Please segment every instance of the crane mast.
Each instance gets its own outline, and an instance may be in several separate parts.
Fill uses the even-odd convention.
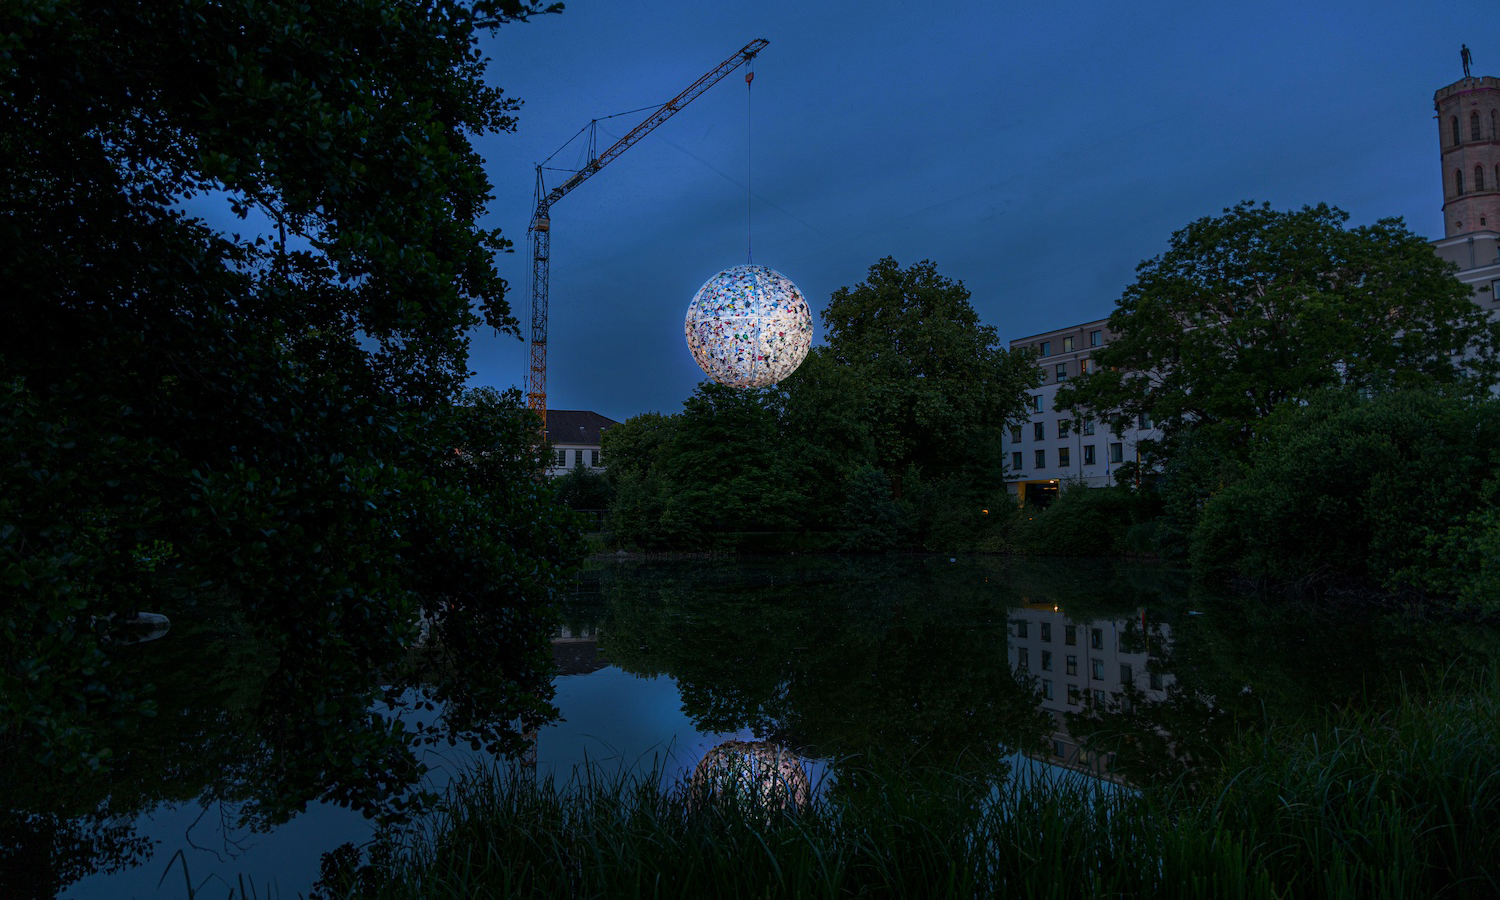
[[[754,58],[769,42],[758,38],[705,74],[673,99],[664,104],[619,140],[550,192],[545,191],[541,166],[537,167],[537,204],[528,229],[533,263],[530,354],[527,394],[528,406],[540,415],[545,430],[546,412],[546,367],[550,238],[550,210],[553,205],[736,68]]]

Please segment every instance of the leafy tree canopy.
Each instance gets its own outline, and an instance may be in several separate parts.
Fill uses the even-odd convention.
[[[1338,385],[1377,390],[1453,384],[1467,390],[1486,389],[1500,371],[1500,328],[1470,301],[1470,290],[1451,275],[1453,270],[1397,218],[1347,229],[1348,213],[1325,205],[1283,212],[1247,201],[1225,210],[1222,216],[1201,218],[1173,234],[1168,251],[1141,264],[1109,320],[1114,339],[1094,355],[1101,369],[1059,387],[1057,405],[1122,424],[1144,413],[1163,431],[1168,445],[1194,426],[1220,429],[1229,447],[1243,446],[1256,422],[1284,401],[1304,399],[1321,387]]]
[[[0,249],[0,554],[0,747],[67,769],[109,766],[112,729],[150,710],[151,685],[121,675],[111,621],[142,608],[180,618],[209,594],[235,602],[271,656],[257,711],[281,723],[267,733],[268,752],[286,751],[278,785],[292,798],[327,797],[367,808],[414,769],[407,745],[421,728],[375,716],[370,702],[418,694],[445,702],[451,732],[516,749],[519,731],[548,716],[546,628],[560,575],[579,550],[569,517],[534,480],[533,425],[514,394],[485,393],[461,403],[469,331],[478,324],[516,330],[492,257],[508,242],[476,223],[490,192],[470,137],[513,128],[516,103],[485,83],[476,41],[483,31],[545,9],[534,0],[387,0],[318,6],[263,0],[63,4],[24,0],[0,10]],[[200,193],[221,199],[266,236],[224,236],[182,210],[181,200]],[[431,636],[428,674],[404,666],[420,620]],[[342,777],[352,766],[372,774],[354,785]]]
[[[925,260],[904,269],[888,256],[871,265],[864,282],[836,290],[822,315],[829,357],[853,375],[846,383],[863,387],[859,398],[880,465],[894,475],[914,466],[929,474],[947,473],[963,465],[966,447],[983,430],[995,430],[1027,408],[1026,391],[1035,386],[1038,373],[1029,355],[1011,352],[1001,345],[994,327],[981,324],[965,286],[939,274],[934,263]]]

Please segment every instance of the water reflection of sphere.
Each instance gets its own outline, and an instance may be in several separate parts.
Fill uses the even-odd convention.
[[[691,781],[692,789],[701,796],[706,795],[716,798],[730,798],[769,809],[793,810],[803,807],[808,803],[811,793],[809,780],[798,756],[785,748],[768,741],[751,742],[732,740],[713,747],[696,766]]]
[[[775,383],[790,375],[802,363],[809,349],[812,335],[812,319],[807,303],[795,285],[779,272],[764,266],[747,265],[728,268],[709,279],[696,294],[687,313],[685,327],[688,346],[703,371],[719,383],[738,388],[764,387]]]

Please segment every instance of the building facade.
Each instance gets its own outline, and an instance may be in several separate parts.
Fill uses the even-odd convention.
[[[620,423],[592,411],[564,410],[547,410],[546,415],[546,429],[543,435],[552,447],[553,458],[545,473],[550,477],[560,476],[579,465],[599,471],[605,467],[601,443],[602,433]]]
[[[1100,488],[1115,483],[1114,471],[1124,462],[1139,462],[1139,441],[1159,435],[1148,421],[1140,420],[1117,436],[1107,424],[1089,419],[1076,420],[1056,408],[1055,396],[1060,385],[1092,370],[1094,353],[1112,338],[1106,320],[1097,320],[1010,341],[1011,350],[1030,349],[1036,356],[1044,380],[1031,394],[1031,413],[1026,424],[1009,426],[1003,441],[1009,493],[1022,505],[1044,506],[1068,483]]]
[[[1434,95],[1443,191],[1444,237],[1431,242],[1437,255],[1459,266],[1458,279],[1473,288],[1475,303],[1493,315],[1500,314],[1500,77],[1470,76],[1437,90]]]

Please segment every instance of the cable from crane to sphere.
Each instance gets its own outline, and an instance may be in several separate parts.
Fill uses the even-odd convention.
[[[687,343],[696,362],[711,379],[734,388],[755,388],[773,385],[790,375],[804,360],[810,347],[813,327],[810,309],[798,288],[782,274],[765,266],[745,265],[728,268],[709,279],[696,294],[688,310],[685,326]]]

